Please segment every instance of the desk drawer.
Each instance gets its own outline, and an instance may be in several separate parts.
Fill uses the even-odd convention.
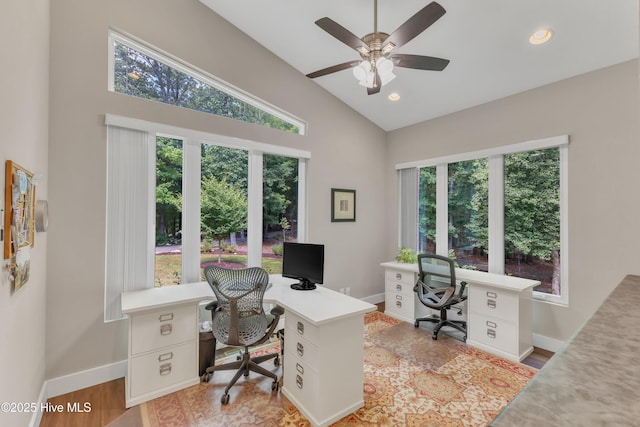
[[[291,356],[303,362],[312,369],[317,370],[319,369],[319,351],[318,347],[310,342],[310,341],[299,335],[291,334],[287,331],[285,335],[285,360],[293,360]]]
[[[285,325],[286,335],[286,342],[285,347],[287,346],[290,338],[294,340],[300,337],[305,339],[310,343],[314,345],[319,344],[320,336],[319,328],[298,316],[287,311]]]
[[[385,283],[397,283],[404,284],[410,286],[410,290],[415,284],[415,273],[406,271],[396,270],[385,270]]]
[[[515,324],[503,321],[499,319],[491,318],[471,313],[469,316],[470,339],[510,354],[518,354],[518,332]]]
[[[414,293],[413,289],[415,285],[415,283],[408,284],[406,283],[395,281],[386,280],[385,285],[385,290],[386,292],[402,294],[405,295],[410,296]]]
[[[178,307],[172,307],[162,310],[158,310],[145,314],[138,314],[131,316],[131,354],[134,355],[191,340],[195,340],[197,329],[197,307],[193,305]]]
[[[319,394],[320,386],[319,373],[312,369],[303,361],[302,361],[293,354],[285,351],[284,382],[284,386],[290,393],[296,397],[299,401],[307,410],[317,408],[322,398]]]
[[[475,313],[513,322],[517,322],[518,318],[519,303],[519,299],[517,294],[500,289],[473,284],[468,289],[469,310]]]
[[[385,311],[405,318],[414,319],[414,297],[412,293],[408,295],[394,292],[385,292]]]
[[[191,342],[135,357],[130,360],[131,366],[129,370],[130,374],[130,380],[129,385],[131,389],[131,396],[136,397],[147,393],[156,391],[195,377],[198,375],[197,368],[196,341]]]

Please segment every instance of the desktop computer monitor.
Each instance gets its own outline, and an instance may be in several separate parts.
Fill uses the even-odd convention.
[[[283,252],[282,277],[298,279],[299,282],[291,285],[291,289],[302,290],[312,290],[316,288],[316,284],[323,284],[324,256],[324,245],[292,242],[283,242]]]

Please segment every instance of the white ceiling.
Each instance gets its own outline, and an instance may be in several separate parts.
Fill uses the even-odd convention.
[[[474,106],[570,77],[636,58],[639,54],[639,0],[437,0],[447,10],[446,14],[421,34],[394,52],[440,57],[452,61],[442,72],[395,68],[396,79],[383,87],[378,95],[367,95],[366,89],[360,86],[350,69],[313,79],[318,84],[385,130],[392,130]],[[351,60],[359,60],[358,53],[313,24],[320,18],[327,16],[360,37],[373,31],[373,0],[199,0],[289,64],[304,74]],[[378,0],[378,31],[391,33],[411,16],[428,4],[430,0]],[[527,41],[531,33],[543,27],[550,28],[555,35],[546,45],[532,46]],[[387,95],[392,92],[400,93],[401,99],[395,103],[388,100]]]

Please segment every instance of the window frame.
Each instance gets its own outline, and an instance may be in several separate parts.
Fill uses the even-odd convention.
[[[160,49],[121,31],[109,27],[108,34],[108,91],[115,93],[115,54],[114,43],[118,42],[143,54],[175,69],[233,97],[262,111],[297,127],[299,135],[306,135],[307,123],[303,120],[215,76]]]
[[[428,159],[396,164],[396,171],[415,168],[417,174],[422,167],[436,167],[436,254],[448,256],[448,235],[447,212],[448,206],[447,183],[447,164],[487,157],[489,165],[489,244],[489,273],[504,274],[504,156],[509,154],[553,148],[559,148],[560,176],[560,215],[561,295],[555,295],[534,291],[532,295],[535,299],[561,305],[568,305],[569,297],[569,285],[568,274],[569,268],[568,249],[568,153],[569,135],[562,135],[553,137],[528,141],[505,146]],[[399,231],[403,227],[399,223]]]

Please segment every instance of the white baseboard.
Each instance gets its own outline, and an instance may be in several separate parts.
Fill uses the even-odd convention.
[[[533,334],[533,344],[535,347],[544,349],[556,353],[564,346],[565,342],[560,340],[537,334]]]
[[[377,304],[385,301],[385,295],[386,294],[382,293],[381,294],[377,294],[366,297],[360,299],[362,300],[369,303],[373,304]]]
[[[43,384],[37,403],[39,407],[43,404],[50,398],[120,378],[125,377],[127,370],[127,360],[122,361],[86,370],[47,380]],[[40,423],[42,415],[42,411],[34,411],[29,427],[38,427]]]

